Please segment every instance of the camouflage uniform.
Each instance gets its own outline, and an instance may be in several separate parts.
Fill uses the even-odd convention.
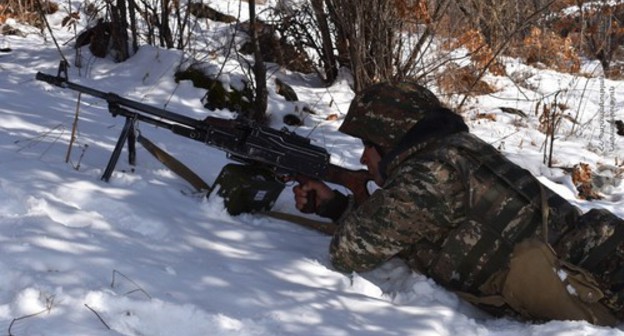
[[[544,186],[527,171],[512,163],[491,146],[465,131],[462,127],[436,116],[453,113],[439,107],[437,100],[415,106],[403,103],[405,95],[414,97],[411,90],[429,90],[410,84],[384,93],[388,86],[379,85],[355,98],[341,131],[378,144],[386,154],[380,165],[385,176],[385,184],[371,195],[369,200],[342,216],[330,247],[331,261],[337,269],[346,272],[370,270],[392,257],[399,256],[417,271],[430,277],[446,288],[476,298],[502,294],[500,286],[492,283],[505,278],[514,249],[523,241],[537,239],[554,247],[563,263],[583,266],[593,272],[600,285],[600,291],[590,286],[588,304],[603,304],[616,312],[621,311],[621,300],[618,294],[624,284],[623,251],[624,229],[622,220],[604,210],[592,211],[585,215],[558,195]],[[366,118],[376,117],[385,126],[375,130],[367,129]],[[500,306],[495,311],[509,314],[509,305]],[[611,318],[596,321],[582,317],[593,322],[613,325]],[[384,118],[373,112],[384,104]],[[413,119],[398,117],[409,109]],[[537,317],[530,312],[524,312],[525,317]],[[612,280],[615,273],[623,280]],[[394,133],[394,138],[383,135]]]

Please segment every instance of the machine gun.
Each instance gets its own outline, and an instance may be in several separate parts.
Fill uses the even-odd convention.
[[[237,171],[252,171],[260,169],[269,173],[260,175],[260,179],[265,180],[272,174],[282,185],[277,194],[283,189],[283,181],[293,179],[303,183],[308,179],[318,179],[345,186],[353,193],[357,205],[368,198],[367,182],[373,179],[366,170],[350,170],[330,163],[330,155],[325,148],[311,144],[310,140],[285,129],[278,130],[243,119],[225,119],[210,117],[200,120],[124,98],[114,93],[108,93],[70,82],[67,76],[67,68],[61,64],[57,76],[37,72],[36,79],[62,88],[66,88],[106,100],[109,111],[114,117],[121,116],[126,118],[125,123],[102,177],[105,182],[109,180],[121,153],[124,143],[128,142],[130,163],[134,164],[135,123],[139,121],[165,128],[178,135],[197,141],[226,152],[228,159],[244,163],[246,168],[233,168]],[[227,208],[233,214],[253,210],[266,210],[266,202],[260,200],[261,205],[257,207],[231,202],[234,209]],[[250,202],[257,202],[268,193],[265,189],[243,197]],[[310,195],[309,205],[303,212],[313,212],[315,207],[314,195]],[[235,186],[242,184],[238,181],[230,183]],[[274,200],[277,196],[272,193]]]

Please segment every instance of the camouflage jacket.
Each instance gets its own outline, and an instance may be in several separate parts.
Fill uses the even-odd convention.
[[[480,285],[506,267],[512,249],[519,241],[532,236],[546,237],[553,245],[567,232],[580,214],[579,210],[541,184],[527,171],[514,164],[488,144],[465,131],[441,138],[410,143],[408,135],[400,151],[395,151],[387,162],[384,188],[376,190],[366,202],[343,216],[330,245],[330,258],[336,268],[345,272],[370,270],[392,257],[400,256],[415,270],[432,278],[448,289],[481,295]]]

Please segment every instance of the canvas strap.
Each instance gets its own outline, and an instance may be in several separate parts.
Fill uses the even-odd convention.
[[[329,236],[333,235],[336,230],[337,226],[334,222],[321,221],[309,218],[288,213],[273,211],[263,213],[273,218],[286,221],[297,224],[304,227],[314,230]]]
[[[146,150],[173,172],[185,180],[195,188],[199,192],[212,190],[212,188],[188,167],[159,147],[151,141],[139,133],[137,140]]]
[[[198,191],[208,191],[212,189],[209,185],[189,168],[152,142],[145,137],[139,134],[137,140],[146,150],[173,172],[193,186]],[[324,221],[320,221],[305,217],[283,212],[272,211],[262,213],[273,218],[290,222],[319,232],[328,235],[333,235],[336,228],[336,224]]]

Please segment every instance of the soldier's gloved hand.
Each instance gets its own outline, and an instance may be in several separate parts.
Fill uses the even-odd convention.
[[[316,212],[320,205],[330,200],[334,196],[332,191],[326,184],[318,180],[308,179],[306,180],[300,180],[300,184],[299,184],[293,188],[293,194],[294,192],[296,206],[300,211],[308,213]]]
[[[296,209],[303,210],[310,201],[311,192],[313,191],[315,208],[313,211],[320,216],[330,218],[335,221],[342,215],[348,204],[348,197],[339,192],[331,189],[323,182],[316,180],[309,180],[304,183],[299,184],[292,189],[295,196]]]

